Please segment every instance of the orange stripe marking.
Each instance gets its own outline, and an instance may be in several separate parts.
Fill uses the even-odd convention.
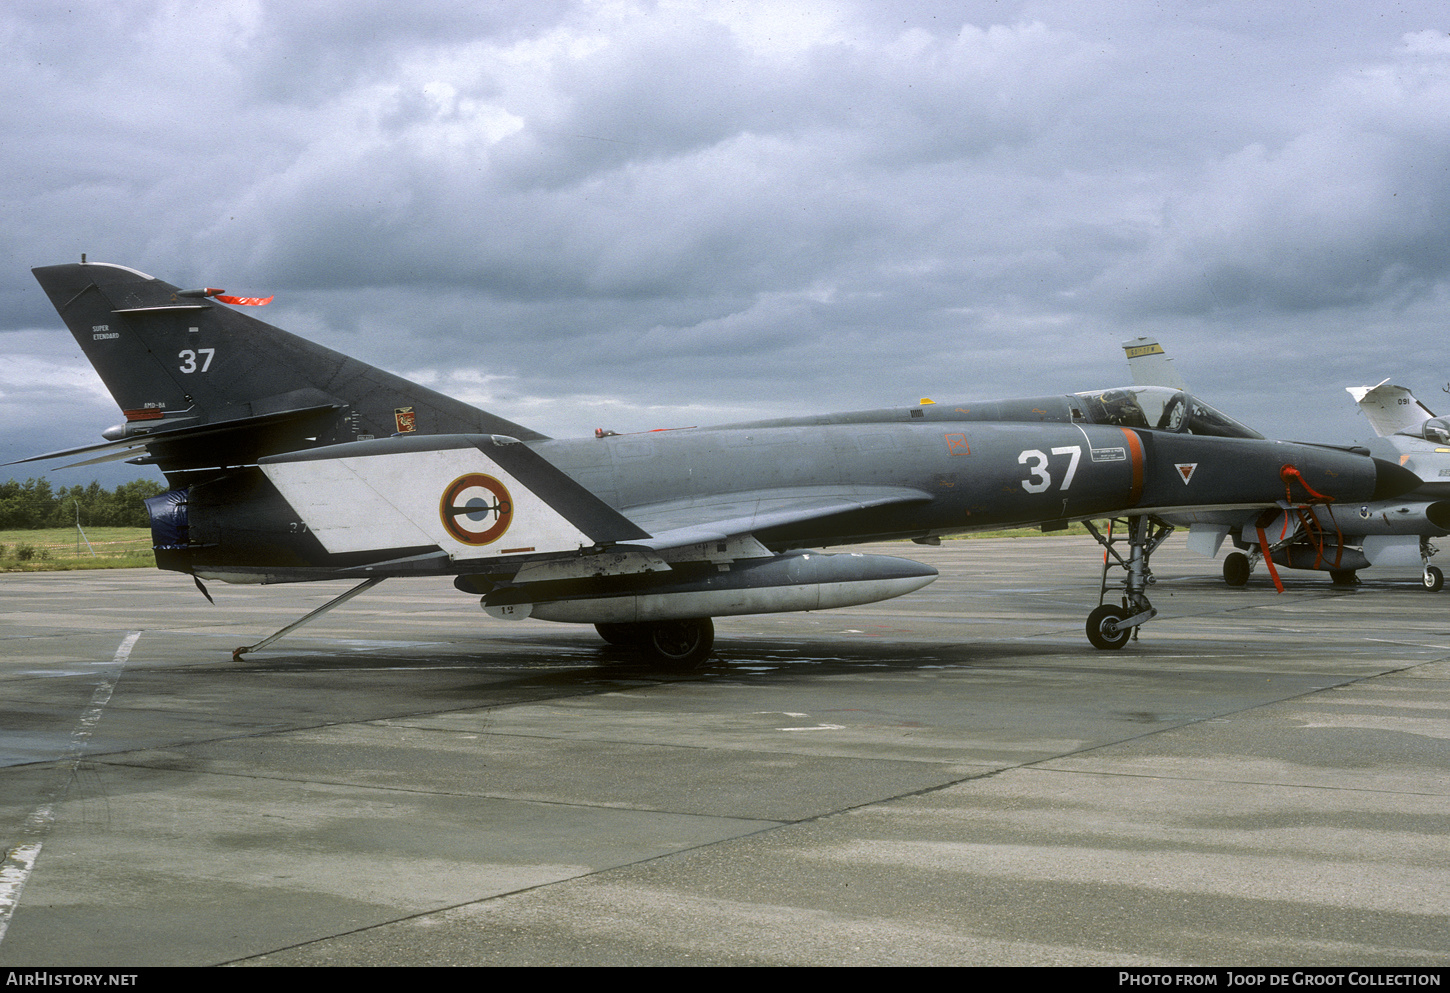
[[[1144,477],[1144,455],[1141,440],[1135,432],[1127,428],[1119,427],[1126,439],[1132,465],[1132,475],[1130,495],[1130,501],[1134,504],[1138,503],[1142,493]]]

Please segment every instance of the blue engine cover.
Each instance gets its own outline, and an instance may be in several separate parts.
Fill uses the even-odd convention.
[[[189,543],[188,488],[168,491],[144,500],[150,519],[154,549],[159,551],[186,549]]]

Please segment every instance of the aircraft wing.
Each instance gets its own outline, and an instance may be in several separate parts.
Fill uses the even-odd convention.
[[[626,544],[662,551],[705,542],[722,541],[767,530],[820,521],[837,515],[893,505],[928,503],[930,495],[909,487],[822,486],[755,490],[749,492],[714,495],[698,499],[626,508],[625,516],[651,534],[650,539],[630,541]]]
[[[1417,427],[1435,415],[1414,397],[1409,389],[1391,383],[1385,380],[1373,387],[1345,387],[1379,436],[1386,437]]]
[[[437,435],[381,439],[264,457],[258,465],[329,553],[341,554],[429,548],[445,551],[456,567],[473,565],[489,573],[523,566],[538,573],[543,559],[572,561],[589,574],[658,571],[677,561],[726,561],[775,555],[752,535],[890,505],[928,503],[930,496],[913,488],[831,485],[758,490],[614,509],[525,444],[503,436]],[[620,561],[595,562],[605,549]]]

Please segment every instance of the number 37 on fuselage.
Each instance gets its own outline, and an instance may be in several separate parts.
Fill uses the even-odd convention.
[[[915,408],[837,415],[808,426],[800,422],[774,421],[736,428],[750,435],[749,443],[784,452],[814,436],[816,447],[837,453],[836,465],[815,465],[810,471],[818,477],[840,474],[844,483],[912,486],[931,496],[930,506],[910,508],[919,529],[939,533],[1113,515],[1130,510],[1147,514],[1161,508],[1259,506],[1289,488],[1291,500],[1303,495],[1281,476],[1286,464],[1301,464],[1317,482],[1332,489],[1361,474],[1354,491],[1374,486],[1375,466],[1360,454],[1320,448],[1321,458],[1307,457],[1303,446],[1275,443],[1188,393],[1159,387],[1130,387],[1073,394],[955,405],[924,403]],[[656,442],[651,451],[658,456],[667,447]]]

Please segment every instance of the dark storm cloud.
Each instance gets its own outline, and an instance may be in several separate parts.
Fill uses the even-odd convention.
[[[1193,186],[1176,202],[1165,204],[1137,257],[1104,272],[1099,282],[1110,294],[1117,283],[1129,300],[1149,308],[1197,312],[1254,305],[1289,311],[1382,302],[1393,305],[1436,290],[1450,272],[1450,134],[1450,47],[1443,35],[1426,32],[1405,37],[1393,60],[1347,74],[1325,89],[1327,107],[1300,133],[1276,148],[1255,143],[1206,164]]]
[[[798,287],[842,266],[856,268],[866,252],[934,250],[947,174],[930,175],[932,164],[980,157],[1000,145],[1027,140],[1030,118],[1055,101],[1078,58],[1074,44],[1037,25],[983,30],[967,27],[945,38],[915,37],[884,56],[839,45],[754,54],[720,24],[661,25],[646,18],[613,32],[608,45],[557,59],[536,73],[537,90],[486,102],[508,85],[493,76],[518,68],[510,59],[482,57],[461,76],[378,94],[347,145],[316,147],[253,191],[222,230],[253,234],[259,271],[333,285],[340,278],[365,283],[463,282],[492,293],[535,298],[559,295],[645,297]],[[926,230],[920,249],[901,242],[916,226]],[[1054,66],[1054,81],[1032,70]]]

